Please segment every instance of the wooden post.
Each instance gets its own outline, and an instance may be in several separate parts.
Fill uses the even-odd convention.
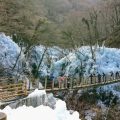
[[[25,96],[26,94],[26,81],[25,83],[26,79],[23,84],[23,89],[22,87],[24,94]]]
[[[107,74],[106,77],[106,82],[109,82],[111,78],[111,75]]]
[[[97,75],[93,74],[93,79],[92,77],[93,80],[92,81],[94,85],[96,82],[96,76]]]
[[[65,87],[67,90],[67,76],[65,79]]]
[[[88,78],[83,76],[83,79],[85,83],[85,85],[87,85],[89,80]]]
[[[44,84],[45,87],[45,91],[47,88],[47,76],[45,79],[45,86]]]
[[[81,86],[85,84],[84,78],[85,77],[81,76]]]
[[[58,78],[59,90],[61,87],[61,80],[59,76]]]
[[[77,83],[76,85],[78,88],[79,84],[79,79],[77,77],[76,81]]]
[[[52,91],[54,88],[54,80],[52,80]]]
[[[70,79],[70,89],[74,88],[73,87],[73,82],[71,77]]]
[[[93,75],[92,74],[89,76],[90,80],[90,84],[93,84]]]
[[[1,113],[0,111],[0,120],[7,120],[7,117],[5,113]]]
[[[88,81],[89,81],[87,77],[83,76],[83,80],[85,85],[86,85]]]
[[[24,83],[25,89],[25,94],[27,97],[27,83],[26,79]]]
[[[71,80],[73,80],[72,83],[75,87],[77,83],[75,78],[73,79]]]

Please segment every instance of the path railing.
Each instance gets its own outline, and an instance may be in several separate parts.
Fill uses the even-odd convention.
[[[1,78],[0,81],[0,101],[7,101],[17,98],[19,96],[26,96],[27,94],[26,82],[13,83],[13,79],[7,79]]]

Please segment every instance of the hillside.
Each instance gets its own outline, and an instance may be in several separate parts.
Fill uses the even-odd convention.
[[[110,4],[111,6],[110,2],[107,2],[103,0],[71,0],[20,0],[22,1],[16,0],[1,0],[0,3],[0,32],[4,32],[8,35],[12,36],[15,34],[24,41],[28,43],[28,42],[35,41],[35,40],[39,41],[38,43],[46,45],[58,45],[64,47],[74,47],[73,42],[74,40],[74,44],[78,44],[80,46],[84,43],[85,45],[90,43],[90,37],[88,34],[88,30],[85,22],[82,21],[83,17],[84,18],[89,21],[90,30],[92,35],[91,37],[92,41],[96,41],[91,44],[93,44],[97,41],[102,39],[104,37],[108,37],[111,32],[113,28],[110,27],[117,23],[111,23],[111,19],[110,21],[108,18],[113,15],[108,16],[107,15],[105,19],[105,14],[109,14],[111,9]],[[107,12],[105,8],[107,4],[108,10]],[[101,15],[99,12],[100,10],[102,13]],[[119,20],[119,16],[118,19],[116,17],[115,19]],[[37,27],[37,32],[35,32],[35,31]],[[113,45],[113,47],[117,47],[115,46]]]

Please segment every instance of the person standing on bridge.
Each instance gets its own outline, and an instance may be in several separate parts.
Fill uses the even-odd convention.
[[[110,75],[110,80],[114,80],[114,74],[111,70]]]
[[[105,74],[104,71],[102,75],[103,77],[103,82],[106,82],[106,78],[107,79]]]
[[[120,78],[119,73],[120,72],[116,72],[115,75],[115,79],[119,79]]]
[[[66,76],[61,74],[58,78],[59,86],[59,88],[63,88],[68,86],[64,84],[67,84],[66,80]]]
[[[50,74],[50,78],[51,86],[52,90],[54,87],[54,82],[55,78],[53,74],[54,73]]]
[[[98,74],[98,83],[101,83],[102,82],[101,78],[101,74]]]

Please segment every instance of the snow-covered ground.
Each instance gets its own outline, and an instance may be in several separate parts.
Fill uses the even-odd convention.
[[[70,111],[68,111],[66,107],[66,103],[64,101],[58,100],[57,101],[55,105],[55,108],[53,109],[48,106],[41,105],[37,107],[33,108],[35,107],[29,106],[30,107],[24,106],[18,107],[17,109],[13,109],[8,106],[5,109],[1,110],[0,111],[1,112],[3,112],[7,114],[7,120],[80,120],[79,117],[78,111],[77,113],[76,111],[71,114]],[[27,97],[29,97],[40,96],[46,94],[45,92],[46,91],[36,90]]]

